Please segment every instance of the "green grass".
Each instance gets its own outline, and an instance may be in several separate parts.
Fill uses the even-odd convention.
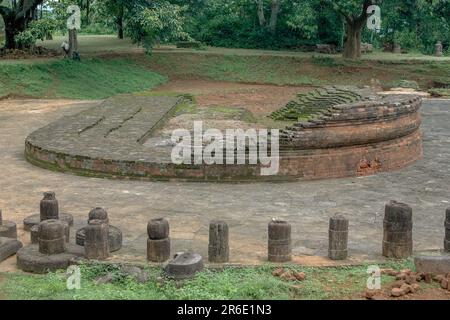
[[[286,268],[297,271],[303,271],[307,274],[307,278],[304,282],[292,281],[284,281],[279,278],[272,276],[273,266],[269,266],[238,268],[228,268],[221,271],[206,270],[197,275],[194,279],[179,283],[161,278],[162,274],[161,269],[150,267],[146,269],[150,279],[146,284],[141,284],[122,274],[116,265],[81,265],[81,290],[67,290],[64,272],[51,273],[46,275],[37,275],[9,273],[0,274],[0,291],[6,299],[155,299],[159,300],[168,299],[224,299],[228,300],[241,299],[336,299],[356,296],[365,290],[367,279],[367,265],[346,267],[324,268],[292,266]],[[410,259],[402,262],[392,262],[381,266],[395,269],[414,268]],[[114,282],[97,286],[93,280],[99,276],[109,273],[114,274]],[[382,284],[392,281],[393,277],[382,276]]]
[[[116,94],[132,92],[150,89],[167,81],[167,78],[137,64],[133,60],[122,58],[113,59],[84,59],[80,62],[68,60],[60,60],[31,64],[16,63],[0,64],[0,96],[11,94],[44,98],[60,98],[93,99],[105,98]]]
[[[443,88],[441,89],[435,89],[429,90],[429,93],[433,95],[434,96],[438,97],[449,98],[450,96],[450,89],[447,89]]]
[[[193,78],[204,77],[220,81],[240,82],[251,83],[262,83],[282,85],[320,85],[321,81],[311,76],[292,69],[292,58],[286,57],[282,58],[274,57],[215,55],[206,54],[202,56],[197,54],[183,54],[161,53],[155,52],[149,59],[152,68],[176,77],[189,78]]]
[[[378,79],[380,83],[386,85],[399,80],[412,80],[417,82],[421,88],[430,88],[434,82],[440,79],[450,81],[450,62],[446,61],[441,62],[412,60],[408,61],[393,60],[371,61],[367,60],[355,61],[350,61],[331,56],[327,57],[319,56],[299,57],[272,55],[250,55],[246,56],[236,55],[203,54],[187,52],[165,52],[155,51],[148,61],[150,68],[171,78],[190,79],[210,79],[222,81],[284,85],[321,85],[325,84],[348,85],[370,85],[373,79]]]
[[[78,35],[79,44],[78,47],[80,53],[83,55],[103,54],[108,53],[123,53],[144,52],[145,50],[137,45],[132,43],[131,39],[119,39],[114,35]],[[60,51],[61,50],[60,46],[63,41],[67,41],[67,35],[65,36],[54,36],[53,40],[38,41],[37,45],[45,46],[47,48]]]
[[[433,88],[436,81],[446,83],[450,81],[450,57],[439,58],[417,54],[398,55],[378,52],[366,55],[359,61],[344,60],[340,55],[328,55],[304,52],[215,48],[200,51],[189,49],[177,49],[172,46],[163,46],[155,49],[150,57],[146,56],[142,49],[132,44],[129,39],[119,40],[113,36],[79,35],[79,50],[83,59],[80,63],[54,58],[48,59],[0,60],[0,97],[7,94],[54,98],[62,97],[71,98],[104,98],[115,94],[148,90],[169,79],[209,79],[221,81],[283,85],[331,85],[335,84],[360,85],[370,85],[373,79],[386,86],[400,80],[414,80],[424,90]],[[51,41],[46,41],[42,44],[50,48],[58,49],[63,37],[56,37]]]

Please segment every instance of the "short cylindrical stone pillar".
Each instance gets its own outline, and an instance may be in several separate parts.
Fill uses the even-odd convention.
[[[226,222],[222,221],[211,221],[209,228],[209,237],[208,258],[210,262],[215,263],[224,263],[229,261],[229,237],[228,226]]]
[[[329,248],[328,255],[330,259],[335,260],[343,260],[347,259],[348,255],[347,247],[348,243],[348,233],[349,221],[344,217],[340,215],[337,215],[329,219]]]
[[[59,206],[54,192],[45,192],[44,194],[44,198],[41,200],[40,205],[40,220],[42,221],[52,219],[59,219]]]
[[[150,239],[153,239],[158,240],[168,238],[169,236],[170,229],[169,224],[167,220],[163,218],[156,218],[158,219],[153,219],[148,223],[147,228],[148,235]]]
[[[107,211],[104,209],[100,207],[96,207],[89,212],[88,217],[88,223],[92,220],[100,220],[104,223],[109,224],[109,220]]]
[[[17,227],[15,223],[11,221],[3,220],[2,214],[2,210],[0,208],[0,237],[17,239]]]
[[[103,260],[108,258],[110,250],[109,249],[108,225],[101,220],[91,220],[85,228],[85,240],[84,244],[85,252],[85,258],[90,259]]]
[[[148,233],[147,246],[147,260],[154,262],[164,262],[170,258],[170,247],[169,228],[169,224],[167,220],[163,218],[153,219],[148,223],[147,228]]]
[[[32,244],[37,244],[39,241],[39,225],[34,225],[36,226],[31,227],[30,232],[30,240]],[[64,230],[65,238],[66,243],[68,243],[70,239],[70,227],[68,223],[64,221],[61,221],[64,226]]]
[[[438,41],[435,46],[435,56],[440,57],[444,56],[443,55],[443,46],[441,41]]]
[[[64,223],[58,220],[51,219],[43,221],[39,225],[39,231],[38,229],[39,237],[39,252],[43,254],[49,254],[47,255],[57,254],[65,252],[65,227]]]
[[[292,257],[291,238],[291,225],[286,221],[277,219],[273,219],[268,226],[268,260],[271,262],[285,262],[290,261]]]
[[[445,251],[450,252],[450,209],[449,207],[446,211],[445,229],[445,233],[444,246]]]
[[[412,219],[412,208],[406,204],[392,201],[385,205],[384,230],[382,252],[383,256],[390,258],[404,259],[403,258],[411,257],[413,248],[412,231],[413,224]]]

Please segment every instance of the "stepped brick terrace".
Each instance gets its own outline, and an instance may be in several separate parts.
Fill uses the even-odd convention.
[[[56,121],[34,132],[26,138],[25,149],[26,157],[33,164],[51,169],[90,176],[160,180],[233,182],[252,181],[288,181],[361,176],[399,169],[409,165],[422,157],[422,135],[420,130],[421,120],[419,112],[422,101],[421,97],[395,95],[379,96],[364,90],[351,90],[347,88],[329,87],[299,95],[299,101],[290,103],[269,116],[294,120],[291,125],[281,130],[280,151],[280,169],[277,175],[261,175],[262,164],[228,165],[178,165],[171,162],[173,144],[158,135],[156,129],[161,128],[181,104],[185,102],[186,97],[122,95],[111,98],[85,111]]]

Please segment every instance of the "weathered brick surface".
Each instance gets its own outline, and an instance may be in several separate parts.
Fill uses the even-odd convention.
[[[231,181],[315,179],[370,175],[379,172],[400,169],[422,157],[422,136],[420,130],[421,121],[419,111],[421,104],[421,98],[408,96],[404,97],[395,96],[374,101],[361,101],[353,104],[335,105],[325,114],[318,118],[305,123],[299,123],[283,131],[280,149],[280,169],[278,174],[273,176],[260,176],[260,165],[173,165],[170,158],[171,146],[149,146],[144,144],[152,129],[178,102],[177,98],[165,97],[141,97],[131,106],[121,97],[108,100],[103,104],[80,114],[60,120],[32,133],[26,140],[25,151],[27,159],[36,165],[85,175],[119,177],[155,180]]]

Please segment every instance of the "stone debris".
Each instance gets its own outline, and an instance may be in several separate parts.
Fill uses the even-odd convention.
[[[302,281],[306,280],[306,273],[304,272],[298,272],[289,270],[282,268],[276,268],[272,273],[272,275],[286,281]]]
[[[420,281],[428,284],[433,282],[439,283],[442,289],[449,290],[450,292],[450,272],[446,274],[434,275],[432,273],[418,272],[414,272],[410,269],[406,269],[398,271],[391,269],[382,269],[381,272],[382,274],[392,276],[397,280],[390,284],[389,294],[393,297],[401,297],[408,294],[412,293],[416,293],[420,288]],[[376,292],[371,291],[367,290],[364,296],[368,299],[372,299]]]
[[[119,269],[116,273],[110,272],[105,275],[98,276],[94,281],[95,285],[100,285],[114,282],[115,281],[124,277],[129,277],[133,278],[136,282],[141,283],[147,283],[149,280],[149,276],[147,272],[141,268],[136,266],[128,265],[121,265]]]

